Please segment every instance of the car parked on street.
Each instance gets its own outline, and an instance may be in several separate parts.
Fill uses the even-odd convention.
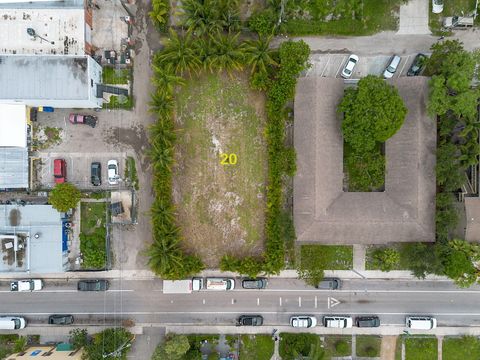
[[[242,287],[245,289],[262,289],[266,288],[268,282],[266,278],[254,278],[256,279],[250,278],[246,278],[242,280]]]
[[[237,326],[259,326],[263,325],[263,317],[259,315],[241,315],[237,320]]]
[[[444,0],[432,0],[432,12],[436,14],[443,12],[444,4]]]
[[[359,58],[357,55],[353,54],[351,54],[348,59],[341,73],[341,76],[344,78],[350,78],[356,65],[359,60]]]
[[[89,115],[77,114],[72,113],[69,115],[69,119],[70,123],[75,124],[84,124],[89,126],[93,128],[95,128],[95,127],[97,123],[97,117],[93,115]]]
[[[388,64],[383,74],[384,79],[388,79],[392,78],[397,70],[401,60],[400,56],[396,55],[393,55]]]
[[[341,280],[338,278],[325,278],[319,282],[315,287],[318,289],[323,290],[337,290],[341,288]]]
[[[351,328],[353,325],[353,321],[351,317],[345,316],[341,316],[333,315],[331,316],[324,316],[323,321],[324,326],[330,328]]]
[[[415,58],[407,72],[407,76],[418,76],[423,70],[425,66],[426,62],[426,60],[429,58],[425,55],[421,53],[417,54]]]
[[[74,320],[74,319],[73,315],[62,315],[56,314],[58,315],[50,315],[48,319],[48,323],[52,325],[69,325],[73,324]]]
[[[428,330],[435,329],[437,326],[437,322],[436,318],[428,316],[409,316],[407,317],[406,318],[406,327],[411,329],[424,330]]]
[[[101,184],[101,163],[99,162],[92,162],[91,165],[91,181],[92,185],[96,186],[100,186]]]
[[[10,286],[10,290],[13,291],[23,292],[30,291],[37,291],[42,289],[44,284],[42,280],[40,279],[27,279],[25,280],[20,280],[11,282]]]
[[[107,163],[108,177],[108,181],[110,185],[114,185],[118,184],[119,175],[118,168],[118,164],[117,160],[109,160]]]
[[[358,317],[355,319],[355,323],[357,327],[379,327],[380,325],[380,321],[379,317],[375,316],[365,316],[361,317]]]
[[[109,286],[109,282],[108,280],[100,279],[93,279],[91,280],[82,280],[78,281],[77,286],[78,291],[104,291],[108,290]]]
[[[311,328],[316,326],[317,324],[317,320],[315,316],[305,315],[295,315],[297,316],[292,316],[290,319],[290,324],[292,327],[301,328]]]
[[[53,172],[54,176],[54,180],[56,184],[66,182],[66,161],[63,159],[54,159],[54,168]]]

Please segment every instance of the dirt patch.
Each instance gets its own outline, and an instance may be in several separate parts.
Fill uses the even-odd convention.
[[[398,336],[383,336],[382,339],[380,357],[381,360],[395,360],[396,345],[397,337]]]
[[[148,138],[145,128],[140,125],[138,126],[133,126],[129,128],[125,128],[115,127],[109,129],[104,132],[104,141],[110,144],[118,145],[117,144],[125,145],[130,147],[134,150],[136,154],[138,159],[140,159],[140,165],[143,172],[145,172],[148,168],[149,164],[147,160],[146,154],[149,145]]]
[[[246,79],[212,75],[189,81],[177,98],[177,110],[176,125],[178,129],[177,145],[175,149],[174,188],[174,200],[179,210],[179,224],[185,240],[184,244],[187,249],[200,256],[208,267],[216,267],[224,254],[233,254],[237,256],[258,255],[263,249],[264,236],[265,188],[267,162],[266,147],[264,137],[265,119],[263,111],[263,96],[250,93]]]

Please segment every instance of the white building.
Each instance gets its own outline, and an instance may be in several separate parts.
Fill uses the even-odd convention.
[[[9,54],[32,54],[83,55],[92,53],[91,37],[92,25],[92,13],[90,8],[86,6],[83,0],[41,1],[36,0],[30,1],[16,1],[0,0],[0,53]],[[33,30],[35,35],[28,34],[27,29]]]
[[[7,104],[18,103],[33,107],[46,106],[57,108],[102,108],[102,93],[97,87],[102,81],[102,67],[88,55],[77,56],[71,55],[0,55],[0,104]]]

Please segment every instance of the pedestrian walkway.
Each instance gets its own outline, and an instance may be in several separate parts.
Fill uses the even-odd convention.
[[[438,356],[437,360],[442,360],[443,358],[443,340],[444,336],[438,336],[437,339],[438,352]]]
[[[281,358],[279,354],[279,345],[280,341],[275,341],[274,344],[274,353],[271,358],[270,360],[281,360]]]
[[[353,270],[358,271],[364,271],[365,269],[366,252],[366,248],[365,245],[353,245]]]
[[[400,14],[399,29],[397,34],[401,35],[410,34],[430,34],[429,25],[429,0],[410,0],[405,4],[400,5]]]
[[[380,357],[383,360],[395,360],[396,344],[397,341],[401,341],[401,339],[396,336],[383,336],[382,339]]]

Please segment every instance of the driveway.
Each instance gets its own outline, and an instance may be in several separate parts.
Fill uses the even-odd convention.
[[[400,14],[399,29],[397,34],[430,34],[429,26],[429,0],[409,0],[407,4],[402,4],[400,7]]]

